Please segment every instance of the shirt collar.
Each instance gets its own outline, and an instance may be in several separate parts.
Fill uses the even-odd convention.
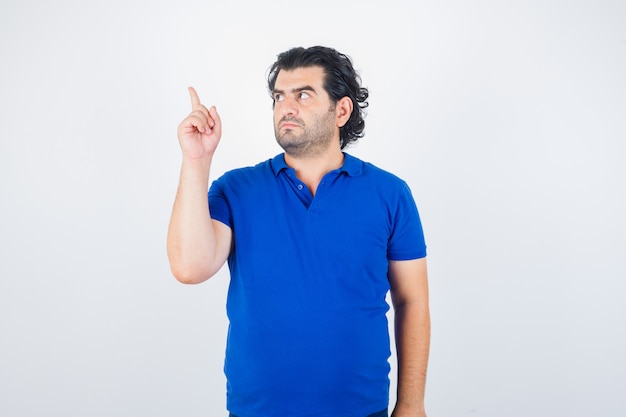
[[[339,168],[339,172],[344,172],[351,176],[356,176],[361,175],[363,166],[363,162],[359,159],[351,155],[344,152],[344,161],[343,166]],[[290,168],[285,161],[284,153],[275,156],[271,161],[271,167],[273,171],[276,176],[283,170],[290,169]]]
[[[350,176],[357,176],[362,174],[363,166],[363,161],[351,155],[344,152],[344,162],[342,167],[340,168],[341,172],[346,172]]]
[[[271,160],[271,167],[273,171],[276,176],[283,170],[289,169],[290,168],[286,163],[284,157],[284,153],[282,153],[277,155],[272,159]]]

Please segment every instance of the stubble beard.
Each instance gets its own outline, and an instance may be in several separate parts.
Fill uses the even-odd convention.
[[[330,146],[333,139],[335,126],[334,121],[334,107],[319,117],[314,118],[309,126],[305,125],[303,121],[295,118],[284,117],[281,121],[290,121],[298,124],[300,128],[294,129],[286,129],[281,134],[277,125],[275,125],[275,135],[277,142],[286,153],[292,157],[301,159],[306,158],[312,158],[323,154]],[[298,135],[297,130],[302,130]]]

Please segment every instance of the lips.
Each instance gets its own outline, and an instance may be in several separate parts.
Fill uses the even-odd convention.
[[[298,121],[293,119],[284,119],[280,121],[279,126],[279,127],[288,129],[291,128],[300,127],[301,125],[302,124]]]

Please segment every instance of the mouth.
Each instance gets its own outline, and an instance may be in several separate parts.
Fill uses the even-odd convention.
[[[292,119],[287,119],[289,120],[283,120],[279,123],[279,127],[285,129],[291,129],[296,128],[301,126],[302,125],[298,122]]]

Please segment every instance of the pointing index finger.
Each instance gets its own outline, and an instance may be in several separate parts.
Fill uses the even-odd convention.
[[[194,109],[201,105],[200,99],[196,91],[193,87],[188,87],[189,94],[190,94],[192,109]]]

